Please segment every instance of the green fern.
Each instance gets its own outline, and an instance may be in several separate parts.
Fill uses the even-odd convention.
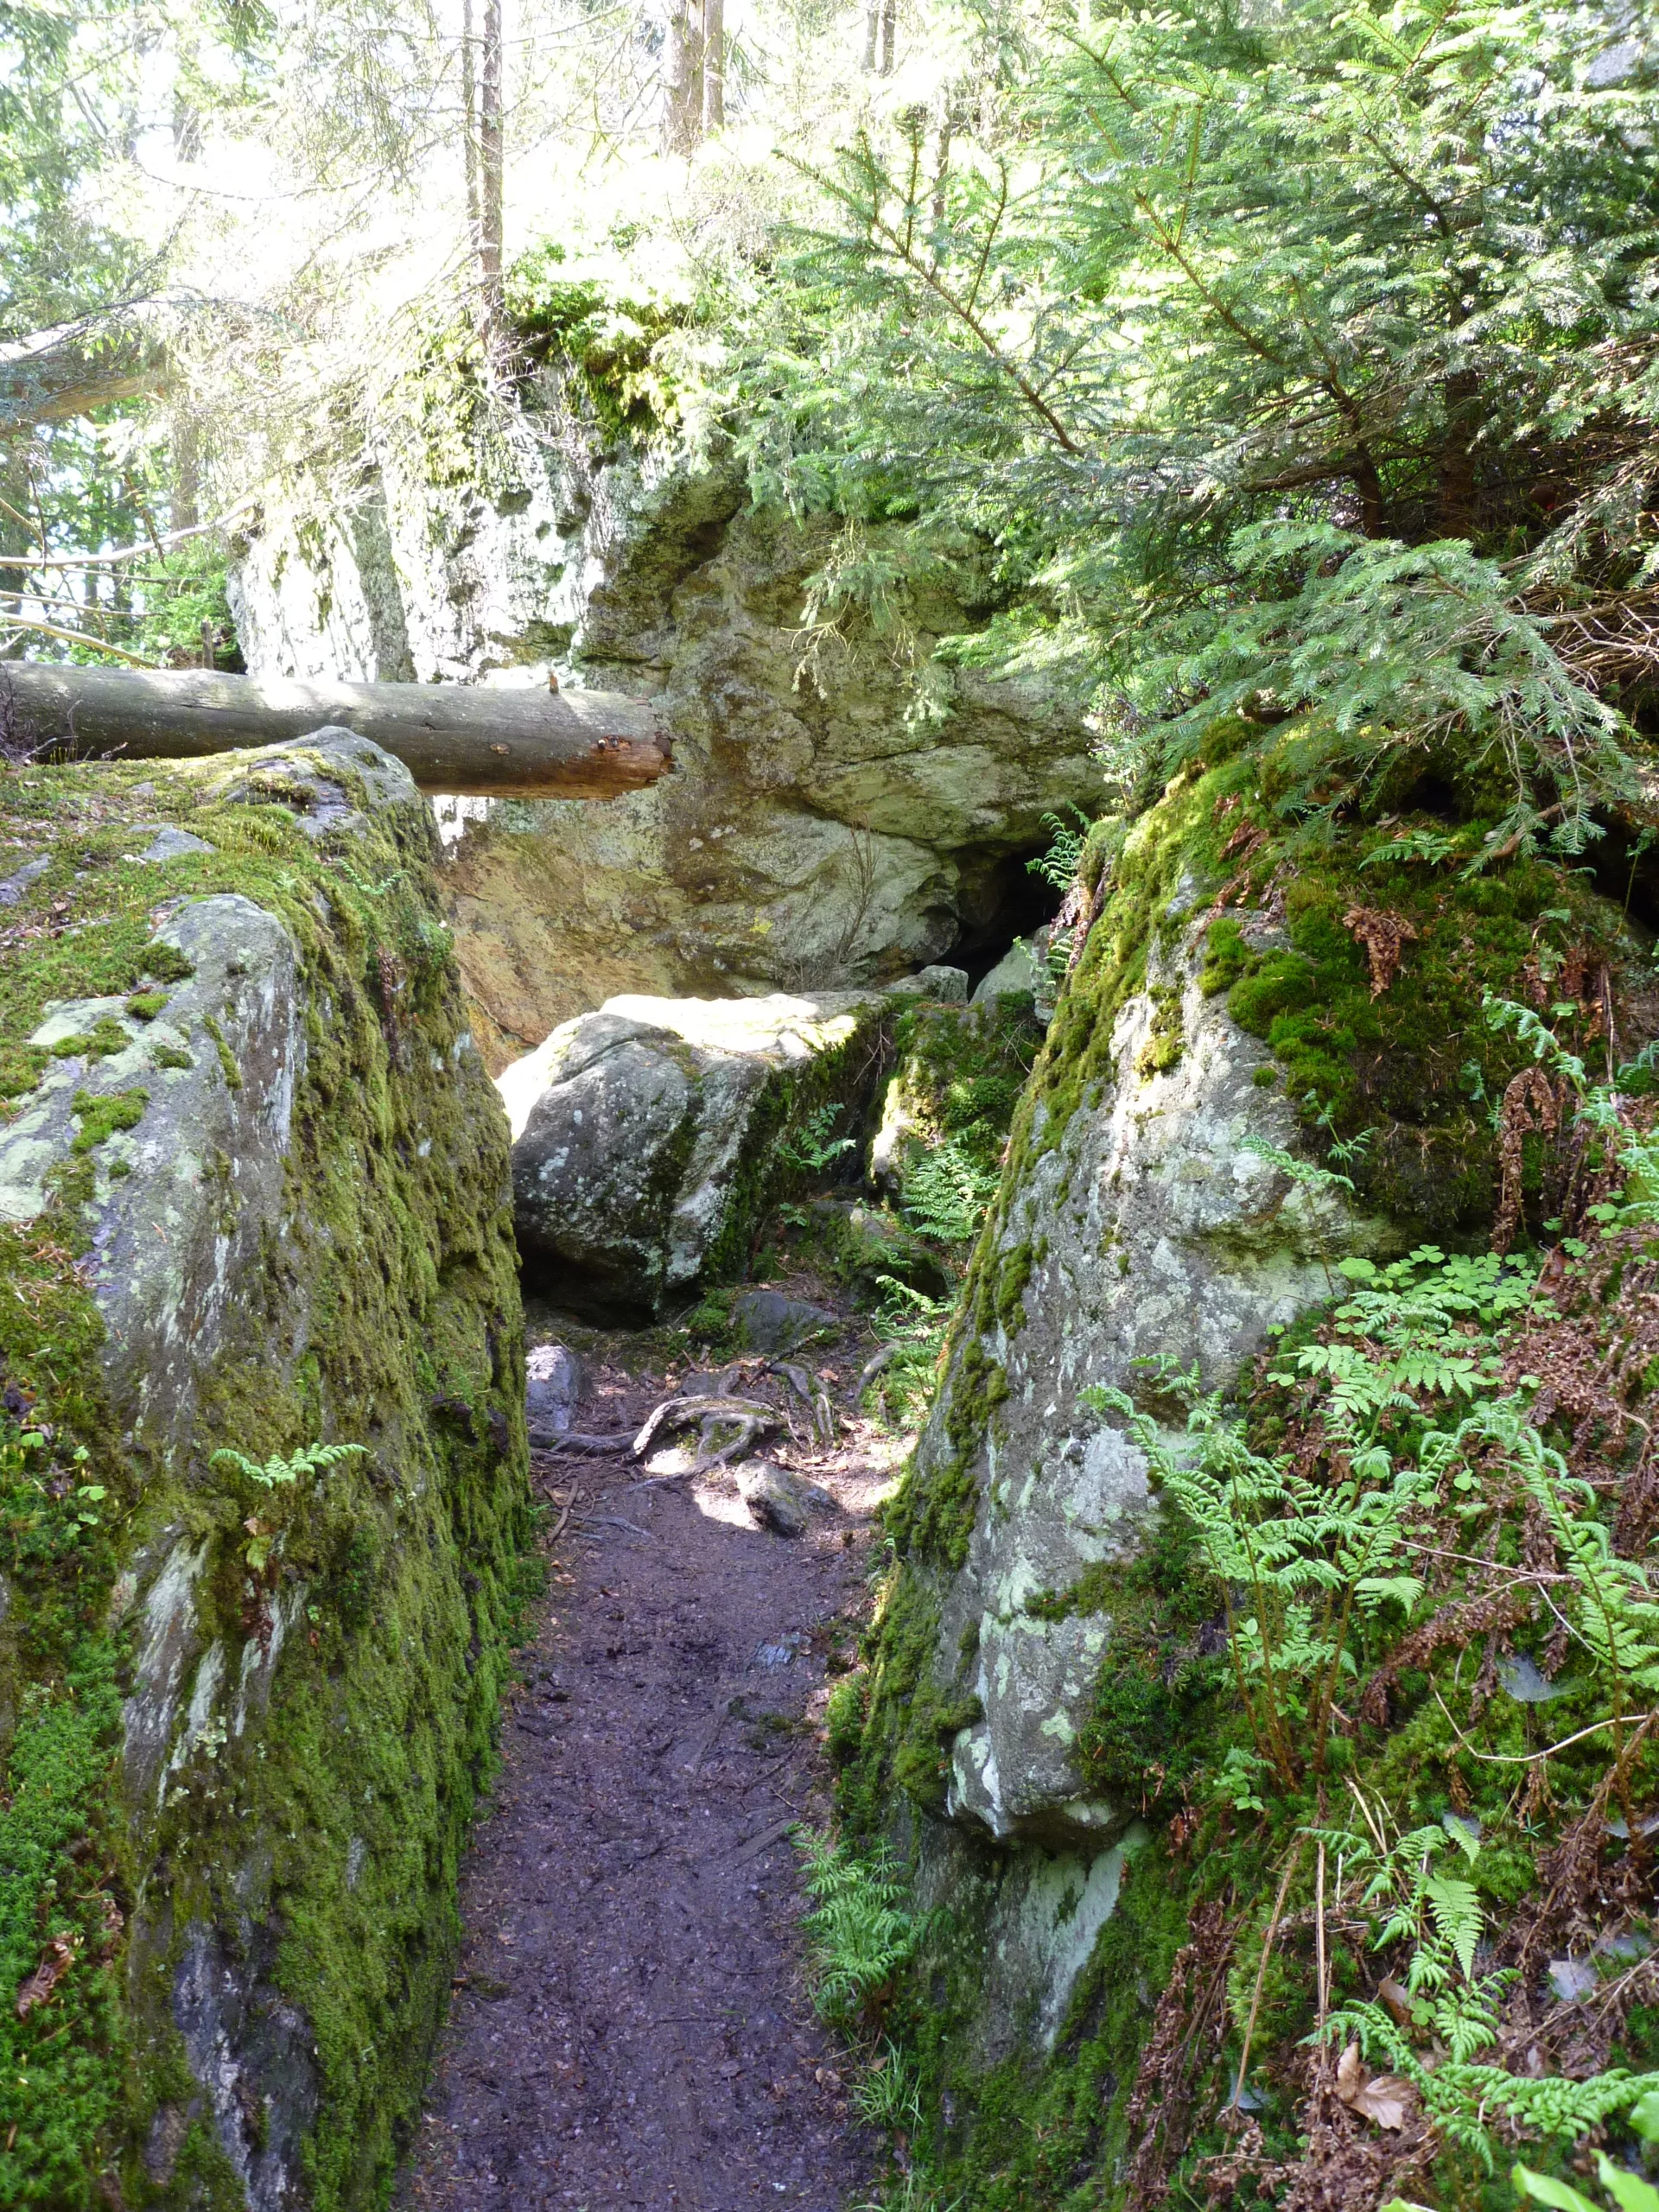
[[[212,1455],[211,1465],[230,1465],[249,1480],[268,1490],[292,1485],[302,1478],[327,1469],[353,1455],[363,1455],[366,1447],[358,1444],[327,1445],[320,1443],[303,1447],[287,1459],[273,1454],[262,1465],[231,1447],[222,1447]]]
[[[998,1173],[982,1165],[957,1139],[946,1138],[925,1153],[906,1177],[902,1204],[906,1217],[921,1233],[944,1243],[963,1244],[976,1235],[997,1188]]]
[[[854,1147],[854,1138],[833,1138],[830,1134],[843,1109],[839,1103],[829,1103],[819,1107],[795,1129],[779,1140],[776,1148],[777,1156],[784,1164],[804,1173],[818,1173]]]
[[[912,1955],[924,1929],[909,1908],[907,1891],[885,1852],[861,1858],[804,1825],[792,1833],[803,1857],[805,1885],[815,1904],[801,1922],[808,1940],[817,2010],[827,2023],[847,2029],[877,2009],[887,1991]]]
[[[1073,804],[1066,807],[1077,827],[1071,827],[1059,814],[1049,812],[1042,816],[1043,825],[1051,834],[1051,842],[1043,853],[1026,861],[1027,869],[1061,892],[1069,889],[1075,879],[1093,821]]]

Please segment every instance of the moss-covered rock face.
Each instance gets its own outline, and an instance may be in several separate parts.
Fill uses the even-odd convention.
[[[1214,1736],[1224,1694],[1213,1589],[1182,1554],[1191,1533],[1160,1513],[1142,1452],[1090,1389],[1122,1391],[1155,1421],[1176,1418],[1172,1369],[1200,1390],[1229,1390],[1266,1339],[1342,1289],[1338,1262],[1399,1253],[1423,1236],[1484,1242],[1497,1192],[1494,1103],[1528,1055],[1483,1015],[1484,995],[1545,1004],[1559,976],[1605,976],[1609,999],[1637,1008],[1649,953],[1583,877],[1524,858],[1465,874],[1484,828],[1412,817],[1294,834],[1262,803],[1258,756],[1189,772],[1133,825],[1096,824],[1082,861],[1085,938],[1014,1122],[999,1196],[970,1263],[935,1409],[888,1518],[898,1555],[881,1593],[860,1688],[862,1730],[841,1729],[842,1804],[850,1827],[908,1837],[922,1899],[952,1904],[917,1979],[921,2042],[950,2186],[971,2206],[1068,2204],[1086,2175],[1105,2205],[1122,2114],[1101,2129],[1180,1941],[1152,1846]],[[1069,2005],[1073,2024],[1051,2063],[1044,2050]],[[1043,1917],[1046,1882],[1077,1901]],[[1043,2151],[1044,2138],[1066,2146],[1064,2175]]]
[[[6,2204],[333,2208],[377,2202],[416,2099],[450,1968],[455,1865],[474,1794],[487,1771],[507,1633],[527,1572],[522,1356],[504,1116],[464,1027],[459,980],[434,901],[430,816],[397,763],[346,732],[185,767],[16,768],[0,776],[0,833],[33,874],[0,922],[0,2169]],[[307,1464],[318,1442],[352,1448]]]

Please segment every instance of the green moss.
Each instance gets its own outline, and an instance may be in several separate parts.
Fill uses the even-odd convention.
[[[834,1127],[856,1131],[865,1121],[883,1053],[883,1017],[874,1008],[850,1019],[845,1034],[804,1062],[775,1070],[749,1118],[737,1162],[728,1179],[727,1214],[705,1257],[702,1280],[713,1285],[747,1276],[758,1239],[772,1209],[812,1191],[823,1179],[823,1171],[812,1169],[795,1141],[830,1106],[841,1109]],[[684,1161],[677,1156],[669,1165],[671,1191],[679,1187]],[[688,1116],[686,1135],[688,1147],[695,1134],[695,1122]]]
[[[0,1985],[8,2000],[0,2005],[0,2201],[12,2207],[90,2202],[86,2146],[108,2136],[118,2117],[128,2036],[111,1961],[119,1949],[121,1838],[110,1799],[110,1770],[120,1727],[114,1650],[107,1638],[87,1637],[68,1649],[60,1674],[29,1685],[16,1718],[0,1807]],[[20,2018],[18,1993],[56,1967],[62,1977]]]
[[[239,1090],[242,1086],[241,1072],[215,1017],[208,1015],[204,1017],[203,1025],[214,1046],[226,1083],[232,1090]]]
[[[1153,990],[1154,1018],[1147,1039],[1136,1057],[1135,1070],[1142,1082],[1172,1070],[1179,1064],[1185,1047],[1179,991],[1160,985]]]
[[[149,1022],[163,1012],[168,1002],[168,994],[162,991],[134,993],[126,1001],[124,1011],[134,1019]]]
[[[893,1572],[889,1578],[867,1641],[868,1664],[861,1733],[847,1746],[836,1790],[842,1818],[852,1834],[872,1837],[889,1825],[891,1796],[896,1791],[918,1809],[931,1812],[943,1808],[948,1784],[950,1745],[954,1736],[980,1716],[978,1700],[960,1673],[954,1682],[942,1686],[935,1678],[932,1662],[939,1627],[937,1596],[917,1576]]]
[[[864,1733],[868,1677],[860,1671],[848,1675],[835,1685],[826,1702],[824,1719],[826,1745],[830,1762],[839,1770],[849,1765],[858,1754]]]
[[[0,1101],[22,1096],[35,1088],[48,1064],[49,1056],[44,1048],[25,1044],[10,1044],[0,1048]]]
[[[99,1019],[92,1031],[64,1037],[49,1047],[51,1056],[60,1058],[83,1056],[92,1059],[116,1055],[127,1048],[130,1039],[118,1020],[107,1015]]]
[[[1011,998],[972,1007],[921,1001],[905,1010],[893,1027],[894,1068],[884,1109],[889,1121],[901,1116],[913,1134],[912,1149],[921,1150],[949,1138],[976,1166],[994,1171],[1000,1165],[1011,1122],[1044,1033],[1027,999]]]
[[[149,1103],[149,1093],[136,1087],[126,1091],[96,1096],[80,1089],[74,1092],[71,1105],[81,1125],[73,1141],[72,1150],[80,1155],[90,1152],[118,1132],[137,1128]]]
[[[1036,1262],[1033,1246],[1027,1241],[1013,1247],[1001,1255],[995,1270],[993,1306],[997,1323],[1010,1338],[1026,1325],[1027,1317],[1022,1300]]]
[[[671,389],[656,352],[658,342],[684,320],[683,308],[609,276],[585,276],[567,264],[563,245],[549,241],[520,257],[508,274],[506,305],[527,357],[556,365],[576,410],[591,415],[607,437],[652,430],[671,402]]]
[[[931,1446],[913,1459],[896,1497],[885,1510],[886,1523],[901,1552],[953,1571],[965,1564],[977,1505],[978,1484],[975,1468],[989,1419],[1008,1394],[1006,1372],[976,1336],[960,1340],[949,1364],[949,1377],[936,1419],[942,1428],[944,1450]]]

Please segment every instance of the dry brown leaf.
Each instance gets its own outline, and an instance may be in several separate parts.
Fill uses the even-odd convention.
[[[1404,2079],[1390,2075],[1371,2075],[1361,2060],[1358,2044],[1355,2041],[1345,2049],[1338,2063],[1336,2085],[1338,2096],[1350,2109],[1386,2129],[1400,2131],[1406,2124],[1412,2090]]]
[[[1373,1001],[1384,994],[1398,970],[1405,943],[1417,939],[1418,931],[1412,924],[1402,916],[1356,905],[1344,914],[1342,925],[1364,947],[1370,966]]]
[[[74,1944],[62,1937],[54,1939],[45,1957],[18,1989],[16,2009],[18,2018],[26,2018],[31,2010],[48,2002],[74,1958]]]

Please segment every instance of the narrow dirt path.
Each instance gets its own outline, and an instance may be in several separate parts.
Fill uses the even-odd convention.
[[[452,2008],[400,2200],[410,2212],[741,2212],[762,2205],[839,2212],[870,2194],[874,2145],[851,2128],[835,2044],[814,2022],[800,1977],[797,1866],[786,1827],[827,1812],[826,1774],[808,1709],[821,1702],[829,1669],[849,1658],[880,1472],[847,1447],[830,1453],[779,1452],[834,1496],[794,1541],[756,1530],[728,1473],[649,1484],[626,1461],[537,1458],[543,1487],[571,1505],[527,1682],[503,1725],[504,1770],[462,1875],[464,1946]],[[662,1392],[661,1382],[606,1369],[594,1374],[577,1426],[607,1432],[639,1421]]]

